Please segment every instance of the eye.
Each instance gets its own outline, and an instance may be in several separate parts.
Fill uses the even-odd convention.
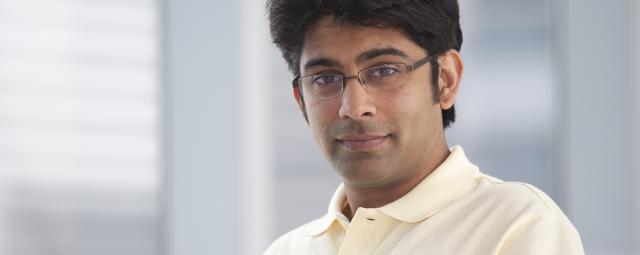
[[[341,76],[336,74],[321,74],[319,75],[314,75],[312,80],[313,84],[321,86],[326,85],[331,85],[341,81]]]
[[[380,78],[390,76],[395,74],[399,72],[399,70],[392,66],[385,65],[381,66],[375,67],[370,70],[372,71],[368,73],[368,76]]]

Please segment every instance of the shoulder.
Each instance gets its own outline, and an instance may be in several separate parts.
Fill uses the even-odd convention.
[[[503,181],[499,179],[483,174],[478,177],[475,193],[476,198],[484,202],[497,208],[516,210],[521,213],[526,212],[537,214],[558,212],[562,212],[557,205],[546,193],[534,186],[528,183]]]
[[[494,228],[502,227],[500,232],[502,236],[501,242],[504,246],[501,254],[584,254],[582,247],[580,235],[568,218],[560,208],[545,192],[530,184],[519,182],[506,182],[483,174],[477,180],[478,184],[474,191],[470,193],[469,201],[474,201],[475,206],[468,209],[476,209],[484,216],[483,220],[493,223]]]
[[[575,227],[556,203],[543,191],[530,184],[518,182],[495,182],[479,195],[492,209],[487,214],[491,222],[501,223],[505,225],[501,243],[501,254],[584,254],[580,236]]]
[[[533,185],[521,182],[511,182],[505,181],[483,174],[479,174],[474,179],[472,184],[467,186],[467,191],[453,204],[457,205],[453,209],[465,212],[471,212],[482,217],[486,221],[507,224],[512,226],[522,224],[541,217],[546,218],[557,218],[568,222],[566,216],[555,202],[544,192]]]

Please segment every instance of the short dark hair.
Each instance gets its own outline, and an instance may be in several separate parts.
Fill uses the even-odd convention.
[[[273,41],[281,51],[290,69],[296,76],[300,74],[300,57],[304,41],[305,32],[321,18],[325,16],[333,15],[335,21],[355,25],[365,26],[398,28],[408,34],[413,41],[433,56],[438,56],[450,49],[460,51],[462,42],[462,34],[459,22],[459,8],[457,0],[268,0],[267,7],[270,23],[271,34]],[[432,63],[432,87],[434,103],[438,103],[440,93],[438,85],[439,65],[434,57]],[[443,128],[450,126],[455,120],[455,110],[453,105],[450,109],[442,110]]]

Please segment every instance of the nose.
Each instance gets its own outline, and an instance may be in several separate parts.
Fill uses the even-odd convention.
[[[340,118],[344,119],[349,118],[355,120],[360,120],[367,117],[374,117],[376,113],[376,108],[373,99],[360,83],[358,79],[347,79],[345,81],[344,90],[341,96],[341,105],[339,111]],[[350,80],[352,84],[348,84]]]

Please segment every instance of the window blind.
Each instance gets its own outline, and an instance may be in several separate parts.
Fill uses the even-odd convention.
[[[147,0],[61,0],[57,1],[31,0],[10,1],[2,0],[0,4],[0,254],[24,255],[29,254],[106,254],[157,254],[157,202],[159,169],[158,44],[156,2]]]

